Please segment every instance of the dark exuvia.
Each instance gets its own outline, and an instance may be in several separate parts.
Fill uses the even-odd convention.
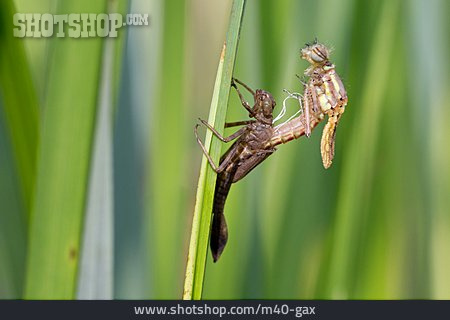
[[[211,231],[210,245],[214,261],[218,260],[227,242],[228,236],[227,226],[224,215],[224,206],[231,184],[240,180],[244,177],[254,168],[276,150],[268,144],[273,136],[273,110],[276,104],[272,96],[269,92],[259,89],[254,91],[237,79],[233,79],[232,85],[236,90],[245,109],[249,112],[249,116],[255,119],[231,123],[226,123],[224,127],[231,127],[241,125],[245,125],[229,137],[223,137],[210,125],[206,121],[199,119],[203,124],[214,133],[214,135],[224,142],[228,142],[237,139],[221,158],[219,166],[216,166],[198,136],[197,129],[199,125],[196,125],[195,130],[197,140],[201,147],[211,166],[218,175],[216,183],[213,207],[213,219]],[[254,98],[254,104],[252,108],[244,99],[236,84],[240,84],[250,92]]]

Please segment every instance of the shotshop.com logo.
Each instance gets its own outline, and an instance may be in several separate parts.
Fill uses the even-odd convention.
[[[137,26],[149,25],[148,14],[127,14],[125,20],[120,13],[104,14],[98,14],[90,13],[53,15],[48,13],[43,14],[33,13],[16,13],[13,17],[14,28],[13,33],[14,37],[30,37],[34,38],[51,37],[56,33],[56,37],[86,38],[93,37],[117,37],[117,30],[124,26],[130,25]]]

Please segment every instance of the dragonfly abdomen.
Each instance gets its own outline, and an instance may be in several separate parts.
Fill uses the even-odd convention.
[[[218,260],[226,245],[228,237],[228,230],[224,214],[224,207],[233,179],[233,177],[238,167],[234,164],[218,175],[216,182],[213,205],[213,219],[211,231],[210,246],[212,252],[214,263]]]
[[[274,147],[280,144],[284,144],[295,139],[297,139],[304,135],[305,135],[305,127],[304,125],[305,121],[303,115],[291,120],[275,128],[274,129],[274,134],[271,138],[270,142],[269,142],[267,146]],[[310,129],[314,128],[323,118],[323,115],[318,115],[320,116],[310,118]]]
[[[228,195],[232,182],[233,176],[232,172],[225,171],[218,175],[216,182],[214,201],[213,208],[213,214],[223,214],[224,207],[226,199]],[[236,170],[234,167],[233,171],[235,172]]]
[[[322,74],[318,75],[316,81],[313,82],[313,84],[308,84],[307,90],[314,90],[314,93],[317,98],[317,102],[320,107],[321,111],[325,113],[338,107],[345,106],[347,103],[347,95],[344,87],[340,78],[335,71],[333,64],[332,66],[324,67],[321,71]]]

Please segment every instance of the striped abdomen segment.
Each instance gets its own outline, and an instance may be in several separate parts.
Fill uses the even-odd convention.
[[[213,219],[211,231],[210,244],[214,262],[218,260],[226,245],[228,237],[227,224],[223,213],[225,204],[237,167],[234,163],[230,167],[218,175],[216,182],[213,206]]]
[[[214,196],[213,211],[214,214],[223,214],[226,199],[228,195],[232,182],[234,174],[237,168],[236,165],[232,165],[232,169],[230,171],[226,170],[219,174],[216,181],[215,192]]]
[[[274,128],[274,134],[267,146],[274,147],[280,144],[284,144],[295,139],[297,139],[304,135],[305,135],[305,128],[304,123],[306,121],[302,113],[301,115],[285,123]],[[310,119],[310,125],[311,131],[323,118],[323,116],[319,117],[313,115]]]
[[[322,112],[327,113],[335,108],[345,106],[348,100],[346,91],[340,78],[335,71],[333,66],[327,68],[326,72],[321,76],[319,81],[321,85],[314,85],[316,97],[317,95],[317,100]]]

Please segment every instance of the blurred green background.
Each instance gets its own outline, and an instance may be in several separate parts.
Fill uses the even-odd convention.
[[[0,7],[0,298],[83,299],[177,299],[181,297],[195,193],[202,154],[192,132],[198,117],[207,118],[217,65],[228,22],[231,0],[194,0],[188,1],[138,0],[122,1],[4,0]],[[443,0],[369,0],[281,0],[249,0],[246,6],[234,75],[254,88],[263,88],[273,93],[280,109],[284,96],[282,89],[302,91],[295,75],[303,72],[308,63],[299,59],[299,49],[315,38],[333,48],[332,58],[349,94],[349,104],[337,131],[335,160],[329,171],[322,168],[319,146],[322,123],[309,140],[304,138],[279,147],[276,153],[232,188],[225,209],[230,233],[227,248],[216,265],[208,254],[204,299],[270,298],[301,299],[373,299],[450,298],[450,132],[450,63],[450,20],[445,16],[450,10],[450,2]],[[131,12],[149,14],[149,25],[122,28],[117,39],[13,38],[12,14],[16,12],[31,13]],[[228,121],[247,119],[236,95],[232,91],[227,116]],[[294,103],[288,105],[291,113],[296,111]]]

